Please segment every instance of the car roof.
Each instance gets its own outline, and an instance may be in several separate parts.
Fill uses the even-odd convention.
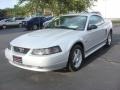
[[[44,18],[46,16],[39,16],[35,17],[33,17],[30,19],[35,18]]]
[[[63,15],[61,16],[89,16],[96,15],[101,16],[101,13],[97,12],[82,12],[80,13],[75,13]]]

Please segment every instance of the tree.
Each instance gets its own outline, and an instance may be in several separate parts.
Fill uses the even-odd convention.
[[[30,10],[29,11],[33,12],[37,12],[41,11],[44,12],[44,9],[49,8],[53,13],[57,15],[62,14],[69,12],[74,12],[72,11],[76,12],[80,12],[84,10],[85,10],[92,5],[93,5],[94,0],[23,0],[19,0],[19,4],[24,3],[26,1],[27,1],[26,7],[28,7],[26,8]]]
[[[5,10],[1,10],[0,8],[0,17],[4,17],[6,15],[6,11]]]

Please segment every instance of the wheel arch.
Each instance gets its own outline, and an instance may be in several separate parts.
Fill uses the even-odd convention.
[[[74,46],[76,45],[80,45],[82,49],[83,53],[83,59],[85,59],[84,50],[84,44],[80,41],[79,41],[75,42],[75,43],[71,45],[69,52],[69,57],[70,55],[70,53]],[[66,65],[66,69],[69,70],[68,68],[69,66],[69,61],[70,63],[69,58],[68,56],[68,61]]]
[[[113,33],[113,29],[111,27],[110,31],[111,35]]]
[[[85,48],[83,42],[79,41],[75,42],[72,46],[71,45],[70,52],[75,45],[80,45],[81,46],[83,51],[83,54],[85,57],[84,53],[85,55],[84,51],[85,53]]]

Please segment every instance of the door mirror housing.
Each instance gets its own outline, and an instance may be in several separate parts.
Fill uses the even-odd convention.
[[[87,31],[88,30],[97,29],[98,28],[97,25],[88,25]]]

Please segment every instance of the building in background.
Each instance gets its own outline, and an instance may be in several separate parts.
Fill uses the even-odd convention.
[[[119,11],[120,7],[120,0],[99,0],[95,3],[95,7],[94,5],[90,10],[91,11],[97,11],[101,12],[101,13],[105,18],[118,19],[119,18],[120,20],[120,9]]]

